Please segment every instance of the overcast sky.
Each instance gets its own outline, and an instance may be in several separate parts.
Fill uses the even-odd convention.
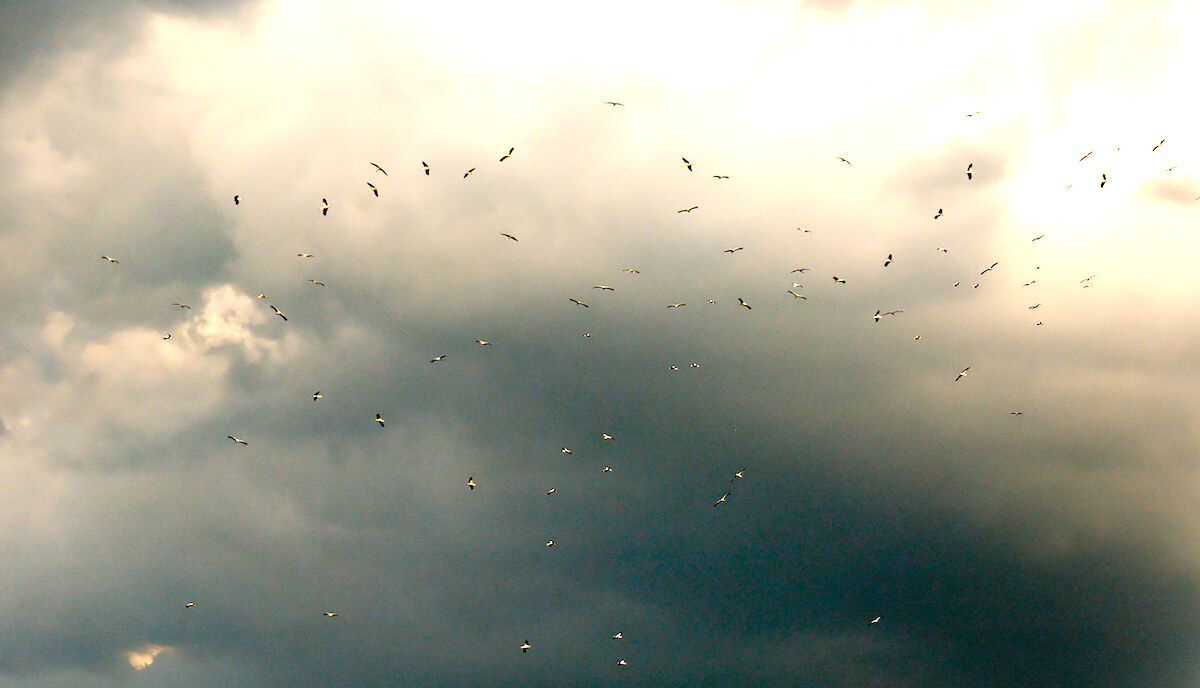
[[[0,286],[0,687],[614,686],[857,687],[1195,686],[1200,679],[1200,326],[1200,232],[1194,2],[872,1],[643,3],[127,2],[103,5],[5,3],[0,40]]]

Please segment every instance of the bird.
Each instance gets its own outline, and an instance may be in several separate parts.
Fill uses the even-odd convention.
[[[1081,280],[1080,281],[1081,284],[1089,282],[1095,277],[1099,275],[1095,274],[1094,274],[1092,275],[1087,277]]]
[[[948,249],[944,248],[945,247],[938,246],[935,250],[939,252],[948,253]]]
[[[585,338],[591,338],[592,336],[590,332],[583,332],[581,336]]]
[[[807,300],[807,296],[799,294],[792,290],[787,290],[787,293],[793,296],[794,298],[799,299]]]
[[[475,490],[476,484],[474,480],[473,481],[473,476],[471,476],[466,483],[467,487],[471,490]]]
[[[694,171],[691,163],[685,158],[680,158],[684,161],[682,166],[684,166],[690,171]]]
[[[810,268],[804,267],[800,267],[802,268],[798,268],[791,270],[791,273],[804,273],[810,270]]]
[[[729,175],[713,175],[713,178],[718,180],[725,179],[729,179]]]
[[[386,423],[385,419],[378,412],[375,416],[375,421],[382,428],[386,427]]]
[[[162,337],[163,340],[169,340],[173,337],[172,336],[169,332]]]
[[[841,284],[845,284],[846,280],[837,276],[832,276],[833,281],[836,283]]]
[[[973,170],[973,163],[970,163],[966,169],[965,174],[970,181],[973,177],[972,168]]]
[[[600,284],[599,285],[595,285],[591,288],[605,291],[613,291],[614,289],[612,286]]]
[[[1170,172],[1178,168],[1178,166],[1173,166],[1160,171],[1160,174],[1162,174]]]
[[[191,309],[190,305],[184,303],[176,302],[171,304],[182,309]]]
[[[868,623],[871,624],[875,624],[880,622],[881,618],[881,616],[877,616]]]
[[[956,376],[955,381],[956,382],[967,375],[968,371],[970,370],[970,366],[965,368]]]
[[[1031,310],[1039,308],[1042,304],[1040,303],[1036,303],[1036,304],[1029,306],[1028,309]]]
[[[744,473],[748,469],[744,467],[732,475],[732,476],[729,482],[732,483],[737,480],[742,478]]]
[[[313,254],[305,252],[295,254],[299,257],[306,259],[314,257]]]
[[[602,433],[602,440],[608,441],[613,439],[613,436],[610,435],[606,433]]]
[[[685,307],[688,304],[681,302],[680,303],[676,303],[668,304],[667,307],[668,309]]]
[[[326,611],[322,613],[322,615],[327,618],[332,618],[337,617],[340,615],[336,612]]]
[[[627,662],[624,658],[617,660],[616,664],[619,666],[627,666]]]
[[[430,360],[430,363],[434,363],[442,361],[446,358],[446,354],[441,354],[434,357],[434,358]]]
[[[501,236],[505,238],[509,239],[515,242],[519,241],[516,237],[510,234],[501,232],[500,235]]]
[[[466,178],[474,173],[477,168],[472,167],[474,168],[471,168],[463,174],[463,178]]]
[[[551,495],[557,492],[557,488],[550,488],[546,493],[547,495]]]
[[[693,206],[688,208],[677,210],[677,214],[682,213],[689,213],[696,209],[698,209],[698,206]]]
[[[891,311],[887,311],[882,313],[882,315],[887,316],[894,316],[905,311],[901,310],[893,310]]]
[[[188,602],[183,606],[186,608],[192,608],[196,606],[196,602]]]
[[[387,176],[387,172],[379,165],[376,163],[372,162],[368,163],[371,165],[378,171],[386,176]]]
[[[106,255],[102,255],[101,259],[113,264],[119,263],[119,260]]]
[[[797,226],[796,230],[806,234],[811,233],[812,233],[812,230],[810,229],[798,227]]]
[[[602,473],[614,472],[612,468],[608,466],[606,466],[602,469]]]
[[[287,317],[273,305],[270,305],[271,310],[282,319],[287,322]]]
[[[839,156],[838,155],[836,159],[837,159],[843,162],[848,165],[851,165],[850,161],[849,161],[843,157]]]
[[[799,283],[793,282],[792,281],[791,285],[793,289],[799,288],[803,288],[805,286]]]
[[[235,436],[227,435],[227,438],[234,442],[236,444],[245,445],[249,443]]]
[[[627,273],[630,274],[640,274],[640,271],[636,269],[630,268],[623,268],[622,271]]]
[[[589,308],[589,305],[578,300],[574,298],[569,298],[568,300],[573,303],[584,308]]]
[[[256,298],[261,299],[263,299],[268,298],[266,294],[261,292],[259,292]]]
[[[373,184],[369,182],[367,182],[368,187],[369,187],[376,197],[380,196],[379,195],[379,192],[377,187]]]
[[[973,117],[981,113],[979,111],[975,111],[975,112],[964,115],[964,118],[968,118]]]
[[[430,167],[426,162],[422,161],[422,165],[425,176],[429,176],[431,168]]]
[[[1024,414],[1020,411],[1011,411],[1010,410],[1009,415],[1015,416],[1019,416]]]
[[[527,639],[518,647],[523,653],[532,648],[532,646]]]
[[[961,285],[961,281],[955,281],[952,286],[957,287]]]
[[[566,454],[572,454],[573,452],[569,448],[564,446],[560,450],[561,453]]]
[[[1102,173],[1101,178],[1100,185],[1099,183],[1100,189],[1104,187],[1107,181],[1106,174]]]
[[[615,108],[615,107],[619,106],[624,107],[624,103],[619,102],[615,101],[604,101],[604,104],[607,104]]]
[[[689,368],[698,369],[702,366],[697,362],[693,362],[689,364]]]
[[[913,337],[913,341],[917,341],[921,339],[921,335],[917,335]]]
[[[943,214],[943,209],[939,208],[937,212],[934,217],[934,219],[936,219],[940,218]]]
[[[1152,149],[1152,153],[1153,152],[1155,151],[1165,143],[1165,138],[1162,138],[1159,143],[1155,145]]]
[[[883,261],[883,266],[886,267],[890,265],[893,261],[893,254],[888,254],[887,258]]]
[[[718,302],[714,299],[706,299],[706,304],[714,305]]]
[[[491,342],[487,340],[477,339],[473,340],[478,344],[482,346],[490,346]]]
[[[1093,151],[1090,151],[1079,159],[1079,162],[1081,162],[1087,158],[1094,153],[1094,149]]]
[[[1022,284],[1022,287],[1027,287],[1032,285],[1036,283],[1038,281],[1036,280],[1032,280],[1030,281]]]
[[[322,398],[322,394],[320,390],[316,390],[311,396],[312,401],[316,401]]]
[[[1040,235],[1035,237],[1030,240],[1032,241],[1037,241],[1042,239],[1045,238],[1046,234],[1042,234]]]
[[[613,635],[612,636],[612,640],[620,640],[624,639],[623,637],[623,633],[619,631]]]
[[[731,494],[731,492],[725,492],[713,505],[714,508],[720,504],[726,501]]]
[[[545,543],[545,547],[549,548],[553,547],[557,544],[552,538]]]
[[[309,282],[316,286],[323,287],[327,286],[323,282],[316,280],[310,279]]]
[[[748,310],[752,309],[751,305],[746,302],[742,297],[738,297],[739,306],[744,307]]]
[[[233,201],[235,205],[235,206],[240,204],[241,196],[236,194],[233,197]]]
[[[874,322],[878,322],[882,319],[881,311],[877,310],[873,317]]]
[[[507,153],[502,156],[499,160],[501,162],[505,161],[507,159],[511,156],[515,149],[515,148],[511,147],[510,148]]]
[[[328,204],[327,199],[323,198],[321,208],[322,216],[327,215],[328,210],[330,209],[330,205]]]
[[[993,270],[994,268],[998,266],[998,262],[994,262],[993,264],[981,271],[980,275],[982,275],[988,272]]]
[[[724,250],[725,253],[733,254],[737,252],[737,251],[744,250],[744,247],[739,246],[739,247],[727,249]]]

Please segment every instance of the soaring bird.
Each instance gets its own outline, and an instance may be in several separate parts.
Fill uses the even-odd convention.
[[[605,291],[611,291],[615,289],[612,286],[600,284],[601,285],[595,285],[591,288]]]
[[[566,454],[570,454],[574,453],[567,447],[563,447],[560,449],[560,453]]]
[[[893,261],[893,254],[889,254],[883,263],[883,266],[886,267],[890,265]]]
[[[119,263],[119,260],[116,259],[106,255],[104,255],[100,258],[110,263]]]
[[[336,612],[334,612],[326,611],[322,613],[322,615],[327,618],[332,618],[337,617],[340,615]]]
[[[1099,183],[1100,189],[1104,187],[1107,181],[1106,174],[1102,172],[1101,178],[1100,185]]]
[[[569,298],[568,300],[573,303],[584,308],[589,308],[589,305],[574,298]]]
[[[1093,151],[1090,151],[1079,159],[1080,163],[1094,153],[1094,149]]]
[[[1024,414],[1020,411],[1011,411],[1010,410],[1009,415],[1015,416],[1019,416]]]
[[[623,637],[623,633],[619,631],[612,636],[612,640],[620,640],[624,639]]]
[[[689,213],[694,210],[699,208],[697,207],[699,206],[691,206],[691,207],[678,210],[677,209],[677,214],[680,213]]]
[[[314,401],[321,399],[323,395],[322,394],[320,390],[316,390],[311,396],[311,399]]]
[[[871,624],[875,624],[880,622],[881,620],[881,616],[877,616],[868,623]]]
[[[369,182],[367,182],[368,187],[369,187],[376,197],[380,196],[379,195],[379,192],[377,187],[373,184]]]
[[[624,103],[613,101],[604,101],[604,104],[608,104],[613,107],[619,106],[624,107]]]
[[[323,282],[316,280],[310,279],[309,282],[316,286],[323,287],[327,286]]]
[[[810,229],[798,227],[797,226],[796,230],[806,234],[812,233],[812,230]]]
[[[441,354],[434,357],[434,358],[430,360],[430,363],[434,363],[442,361],[446,358],[446,354]]]
[[[490,346],[491,342],[487,340],[477,339],[473,341],[482,346]]]
[[[720,180],[725,179],[729,179],[729,175],[713,175],[713,178],[716,179]]]
[[[667,307],[668,309],[685,307],[688,304],[681,302],[680,303],[676,303],[668,304]]]
[[[993,264],[981,271],[980,275],[986,274],[987,272],[991,271],[996,267],[998,266],[998,262],[994,262]]]
[[[905,311],[901,310],[893,310],[891,311],[887,311],[882,313],[882,315],[887,316],[894,316]]]
[[[510,234],[501,232],[500,235],[505,238],[509,239],[515,242],[519,241],[516,237]]]
[[[387,176],[387,172],[379,165],[373,162],[369,163],[378,171],[382,173],[386,176]]]
[[[532,646],[527,639],[519,647],[523,653],[532,648]]]
[[[1159,143],[1155,145],[1152,149],[1152,153],[1153,152],[1155,151],[1165,143],[1165,138],[1161,139]]]
[[[386,427],[386,423],[385,419],[378,412],[375,416],[375,420],[381,428]]]
[[[787,290],[787,293],[793,296],[794,298],[799,299],[807,300],[807,297],[798,293],[793,290]]]
[[[972,168],[973,170],[973,163],[970,163],[966,169],[965,174],[970,181],[973,177]]]
[[[838,155],[836,159],[837,159],[843,162],[848,165],[851,165],[850,161],[849,161],[843,157],[839,156]]]
[[[802,268],[798,268],[791,270],[791,273],[804,273],[810,270],[810,268],[804,267],[800,267]]]
[[[1032,241],[1037,241],[1043,239],[1046,235],[1047,234],[1042,234],[1040,235],[1035,237],[1030,240]]]
[[[613,472],[613,470],[610,466],[606,466],[602,469],[602,473],[606,473]]]
[[[321,208],[322,216],[327,215],[328,210],[330,209],[330,205],[328,204],[327,199],[323,198],[322,201]]]
[[[938,246],[935,250],[939,252],[948,253],[948,249],[944,248],[945,247]]]
[[[882,319],[881,311],[877,310],[873,317],[874,322],[878,322]]]
[[[1029,310],[1033,310],[1038,308],[1042,305],[1040,302],[1035,304],[1028,307]]]
[[[680,159],[684,160],[683,161],[683,165],[681,166],[685,166],[689,171],[694,171],[691,163],[685,157]]]
[[[547,495],[551,495],[557,492],[557,488],[550,488],[546,493]]]
[[[557,544],[556,543],[552,538],[545,543],[545,547],[549,548],[553,547]]]
[[[729,482],[732,483],[737,480],[742,478],[744,473],[748,469],[744,467],[744,468],[740,470],[733,474]]]
[[[955,378],[955,382],[959,381],[961,378],[965,377],[970,369],[970,365],[961,371]]]
[[[720,504],[725,502],[731,494],[731,492],[725,492],[713,505],[714,508]]]
[[[162,337],[163,340],[169,340],[173,337],[172,336],[169,332]]]
[[[261,292],[259,293],[258,293],[256,298],[261,299],[263,299],[268,298],[266,294]]]
[[[476,484],[474,480],[473,481],[473,476],[471,476],[466,483],[466,484],[470,490],[474,490],[476,486]]]
[[[426,162],[422,161],[422,167],[425,175],[429,177],[431,168],[430,167]]]
[[[241,199],[240,195],[235,194],[233,197],[233,201],[235,205],[239,205]]]
[[[465,178],[473,174],[477,168],[473,167],[463,174],[463,178]]]
[[[616,664],[619,666],[627,666],[627,661],[623,658],[618,660],[617,660]]]
[[[231,440],[236,444],[245,445],[249,443],[237,437],[231,435],[227,435],[227,438]]]
[[[305,252],[295,254],[299,257],[306,259],[314,257],[314,254],[309,253]]]
[[[499,160],[501,162],[505,161],[507,159],[511,156],[515,149],[515,148],[511,147],[510,148],[507,153],[502,156]]]
[[[631,268],[625,268],[621,270],[629,274],[640,274],[640,270],[635,269]]]
[[[183,606],[186,608],[192,608],[196,606],[196,602],[188,602]]]
[[[838,284],[845,284],[846,280],[837,276],[832,276],[833,281]]]
[[[727,249],[724,250],[725,254],[726,253],[732,254],[737,252],[738,251],[744,250],[744,247],[739,246],[739,247]]]
[[[271,310],[282,319],[285,321],[287,321],[286,315],[277,309],[274,305],[270,305]]]
[[[752,309],[751,305],[746,302],[743,298],[739,297],[738,298],[739,306],[745,307],[748,311]]]
[[[602,433],[602,440],[608,441],[613,439],[613,436],[610,435],[606,433]]]
[[[934,219],[936,219],[940,218],[943,214],[943,209],[939,208],[937,212],[934,217]]]
[[[184,303],[176,302],[171,304],[182,309],[191,309],[190,305]]]

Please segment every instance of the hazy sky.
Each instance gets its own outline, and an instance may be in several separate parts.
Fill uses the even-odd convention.
[[[815,2],[571,3],[279,2],[5,3],[0,40],[0,286],[0,688],[365,686],[1194,687],[1200,679],[1200,334],[1199,189],[1196,2]]]

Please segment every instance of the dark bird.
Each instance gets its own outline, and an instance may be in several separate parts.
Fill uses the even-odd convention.
[[[961,371],[955,378],[955,382],[959,381],[961,378],[965,377],[970,369],[970,365]]]
[[[287,322],[287,317],[273,305],[270,305],[271,310],[282,319]]]
[[[738,302],[739,306],[746,308],[747,310],[751,310],[751,306],[742,298],[738,296]]]
[[[843,162],[848,165],[851,165],[850,161],[849,161],[843,157],[839,156],[838,155],[836,159],[837,159]]]
[[[799,294],[793,290],[787,290],[787,293],[793,296],[794,298],[799,299],[807,300],[807,296]]]
[[[505,238],[509,239],[515,242],[519,241],[516,237],[510,234],[501,232],[500,235]]]
[[[1152,149],[1152,153],[1153,152],[1155,151],[1165,143],[1165,138],[1161,139],[1159,143],[1155,145]]]
[[[973,163],[970,163],[966,169],[965,173],[968,179],[969,180],[973,179],[973,175],[972,171],[973,167]]]
[[[227,435],[227,438],[231,440],[236,444],[245,445],[249,443],[237,437],[231,435]]]
[[[723,179],[727,179],[730,177],[727,175],[713,175],[713,178],[719,180]]]
[[[810,268],[802,267],[803,268],[798,268],[791,270],[791,273],[804,273],[810,270]]]
[[[980,274],[982,275],[988,272],[993,270],[997,265],[998,267],[998,262],[994,262],[993,264],[983,270]]]
[[[316,286],[323,287],[327,286],[323,282],[316,280],[310,279],[309,282]]]
[[[369,182],[367,182],[368,187],[369,187],[375,196],[377,197],[379,196],[379,192],[377,187],[373,184]]]
[[[713,505],[714,508],[720,504],[726,501],[729,496],[731,496],[731,492],[725,492]]]
[[[677,213],[689,213],[696,209],[698,209],[698,206],[693,206],[688,208],[677,210]]]
[[[613,101],[604,101],[604,104],[608,104],[613,107],[615,107],[619,106],[624,107],[624,103]]]
[[[431,168],[430,167],[426,162],[422,161],[422,167],[425,175],[429,177]]]
[[[240,204],[241,196],[236,194],[233,197],[233,201],[235,204],[235,206]]]
[[[1037,241],[1043,239],[1046,235],[1047,234],[1042,234],[1040,235],[1035,237],[1030,240],[1032,241]]]
[[[1100,189],[1104,187],[1107,181],[1106,174],[1102,173],[1100,184],[1099,183]]]
[[[322,398],[322,394],[320,390],[316,390],[311,396],[312,401],[316,401]]]
[[[473,167],[463,174],[463,178],[466,178],[474,173],[477,168]]]
[[[934,219],[936,219],[940,218],[943,214],[943,209],[939,208],[937,212],[934,217]]]
[[[902,310],[893,310],[891,311],[887,311],[882,313],[882,315],[887,316],[894,316],[896,315],[905,312]]]
[[[890,265],[893,261],[893,254],[889,254],[883,263],[883,266],[886,267]]]
[[[1029,310],[1033,310],[1038,308],[1043,304],[1039,303],[1034,304],[1028,307]]]
[[[631,274],[640,274],[640,271],[636,269],[629,268],[625,268],[621,271]]]
[[[507,159],[511,156],[515,149],[515,148],[511,147],[510,148],[507,153],[502,156],[499,160],[501,162],[505,161]]]
[[[1080,163],[1094,153],[1094,149],[1093,151],[1090,151],[1079,159]]]
[[[174,306],[178,307],[182,309],[191,309],[190,305],[178,302],[171,304]]]
[[[386,423],[385,419],[378,412],[375,416],[375,420],[381,428],[386,427]]]
[[[732,254],[744,249],[745,248],[740,246],[735,248],[725,249],[724,252],[727,253]]]
[[[101,259],[113,264],[119,263],[119,260],[116,259],[106,255],[102,255]]]
[[[387,172],[379,165],[373,162],[368,163],[373,166],[376,170],[382,173],[386,176],[387,176]]]
[[[1019,411],[1012,411],[1008,414],[1014,416],[1018,416],[1023,415],[1023,412]]]
[[[589,305],[574,298],[569,298],[568,300],[573,303],[577,305],[585,308],[589,308]]]
[[[169,340],[173,337],[172,336],[169,332],[162,337],[163,340]]]
[[[321,211],[323,216],[326,215],[330,207],[327,201],[324,197],[322,200]]]
[[[876,323],[880,321],[882,317],[881,311],[877,310],[873,317],[874,322],[876,322]]]
[[[840,284],[845,284],[847,280],[837,277],[839,276],[833,276],[832,278],[835,283]]]
[[[690,171],[694,171],[691,163],[685,158],[680,158],[684,161],[682,166],[684,166]]]

